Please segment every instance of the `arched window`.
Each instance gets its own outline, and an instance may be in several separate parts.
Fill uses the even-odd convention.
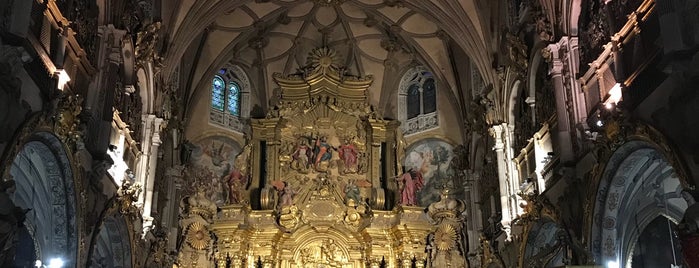
[[[436,84],[435,79],[432,73],[422,66],[418,66],[407,71],[403,76],[400,82],[399,88],[398,101],[399,105],[398,118],[402,123],[402,127],[406,135],[416,133],[421,131],[438,127],[436,95]]]
[[[228,87],[227,96],[227,104],[226,104],[228,112],[232,115],[237,116],[239,116],[239,110],[240,90],[238,84],[235,82],[230,82]]]
[[[223,127],[238,131],[242,131],[244,127],[244,120],[240,119],[249,117],[250,107],[249,95],[251,87],[247,76],[241,67],[229,63],[225,67],[220,69],[217,74],[214,75],[211,86],[211,103],[210,122]]]
[[[224,110],[225,102],[224,81],[220,76],[216,75],[215,75],[212,82],[212,98],[211,102],[212,108],[216,109],[217,110],[222,111]]]

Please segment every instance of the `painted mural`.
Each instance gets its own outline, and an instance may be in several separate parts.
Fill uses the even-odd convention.
[[[244,188],[246,183],[240,176],[236,176],[238,173],[234,166],[236,157],[240,154],[241,150],[240,146],[233,140],[229,138],[220,136],[213,136],[194,142],[191,158],[191,164],[198,178],[207,184],[207,195],[213,197],[213,201],[219,206],[231,203],[239,203],[242,196],[236,192],[240,189]]]
[[[404,173],[403,177],[407,177],[406,174],[410,174],[413,179],[416,192],[412,197],[410,191],[400,191],[401,195],[398,199],[401,204],[405,205],[413,205],[426,206],[439,200],[441,190],[446,186],[450,188],[450,192],[456,195],[460,192],[462,188],[456,177],[451,162],[454,156],[452,145],[440,139],[424,139],[414,143],[406,150],[405,157],[403,161]],[[406,179],[398,178],[399,189],[404,189],[412,185],[405,183]],[[411,204],[411,197],[414,198],[413,204]]]

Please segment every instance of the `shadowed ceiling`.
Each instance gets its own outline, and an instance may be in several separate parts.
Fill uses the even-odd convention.
[[[482,15],[477,12],[474,1],[343,0],[204,1],[182,1],[172,11],[176,16],[169,21],[172,44],[168,49],[166,69],[176,65],[175,58],[181,53],[181,76],[185,78],[189,87],[188,100],[190,104],[208,96],[211,75],[228,63],[240,65],[247,73],[253,85],[253,97],[263,109],[267,107],[266,100],[273,96],[276,85],[271,78],[274,73],[295,73],[305,62],[309,52],[314,48],[326,46],[337,51],[339,64],[345,66],[349,74],[362,76],[373,75],[375,82],[370,89],[370,101],[375,105],[393,98],[392,93],[398,85],[401,74],[411,66],[423,64],[433,71],[442,89],[447,89],[453,105],[463,105],[463,100],[458,98],[459,83],[450,51],[456,48],[464,52],[470,59],[479,70],[488,65],[490,56],[486,51],[484,32],[480,23]]]

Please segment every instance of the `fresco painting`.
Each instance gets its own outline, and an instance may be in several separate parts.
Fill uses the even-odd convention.
[[[417,205],[422,206],[426,206],[439,200],[441,190],[445,187],[449,187],[451,193],[456,195],[463,190],[456,177],[451,162],[454,156],[452,145],[440,139],[424,139],[414,143],[406,150],[405,159],[403,160],[404,172],[418,172],[422,177],[424,184],[420,190],[416,192]]]
[[[194,143],[194,147],[192,151],[191,160],[191,164],[197,169],[198,177],[203,178],[208,178],[211,187],[207,194],[214,197],[213,200],[219,206],[227,203],[228,197],[228,188],[226,180],[234,170],[234,162],[236,157],[241,151],[241,147],[233,140],[229,138],[220,136],[214,136],[205,138]]]

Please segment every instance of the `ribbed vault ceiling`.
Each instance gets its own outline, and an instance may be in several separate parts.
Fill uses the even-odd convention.
[[[398,77],[410,64],[423,64],[434,71],[443,88],[449,89],[449,93],[456,97],[457,84],[446,42],[451,40],[470,56],[477,66],[488,66],[490,56],[485,51],[485,43],[474,1],[444,1],[372,0],[334,0],[292,0],[222,1],[204,0],[200,1],[181,1],[177,16],[170,22],[173,41],[166,58],[166,69],[176,66],[178,55],[198,55],[191,58],[195,64],[190,83],[195,90],[190,92],[194,101],[203,95],[212,74],[229,61],[243,66],[256,87],[263,87],[267,90],[255,89],[259,100],[267,100],[276,86],[272,80],[272,73],[292,73],[305,64],[308,52],[317,47],[327,46],[336,50],[351,75],[373,75],[376,81],[370,90],[372,102],[379,102],[385,86],[396,86]],[[192,42],[204,31],[208,32],[201,43]],[[190,53],[198,49],[200,53]],[[487,72],[484,79],[488,80]]]

